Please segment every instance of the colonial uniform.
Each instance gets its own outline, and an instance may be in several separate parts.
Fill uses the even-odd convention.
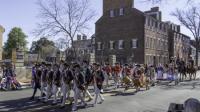
[[[52,94],[52,89],[53,79],[54,71],[52,69],[48,71],[47,76],[47,87],[46,94],[47,92],[45,100],[46,103],[48,99]]]
[[[59,69],[57,68],[58,69],[54,72],[53,79],[53,92],[52,90],[54,98],[53,104],[56,104],[57,102],[57,96],[58,88],[61,87],[61,73]]]
[[[121,70],[121,68],[119,64],[116,64],[115,68],[114,66],[114,80],[116,88],[120,87],[119,86],[119,81]]]
[[[94,80],[95,94],[95,99],[94,106],[97,102],[99,96],[101,100],[100,102],[101,104],[104,100],[104,97],[100,94],[101,92],[102,86],[103,88],[103,83],[105,78],[104,77],[102,69],[101,71],[100,68],[99,68],[95,71],[94,76]],[[98,64],[97,66],[99,66]]]
[[[41,82],[41,94],[40,98],[41,100],[44,95],[45,93],[46,95],[45,88],[47,85],[47,76],[48,70],[45,65],[44,67],[43,65],[42,69]]]
[[[88,68],[90,67],[86,67],[84,70],[84,73],[83,71],[85,78],[85,86],[84,97],[85,99],[86,94],[89,98],[89,100],[92,100],[93,99],[88,89],[88,86],[92,83],[93,79],[93,75],[90,69]]]
[[[129,85],[131,82],[131,78],[130,77],[131,73],[131,69],[130,68],[126,66],[123,70],[123,82],[127,85]]]
[[[62,79],[62,88],[61,86],[62,89],[63,97],[61,106],[63,107],[65,104],[66,99],[69,98],[70,94],[70,86],[73,79],[73,74],[72,70],[69,69],[69,65],[64,65],[67,67],[62,74],[63,74]],[[67,94],[67,98],[66,96]]]
[[[104,67],[105,75],[104,73],[106,85],[108,88],[109,84],[109,79],[112,74],[112,69],[110,65],[109,64]]]
[[[82,105],[84,105],[85,107],[86,104],[84,100],[83,93],[85,90],[84,82],[85,84],[84,79],[84,77],[81,71],[80,72],[80,67],[79,65],[75,65],[74,68],[75,69],[74,76],[74,81],[73,79],[74,85],[73,89],[74,91],[74,103],[72,107],[72,111],[78,110],[77,109],[77,105],[79,97],[80,98],[82,103]]]
[[[31,100],[34,99],[35,95],[37,91],[37,89],[41,89],[41,83],[40,85],[41,79],[42,71],[40,70],[38,65],[37,64],[36,75],[34,75],[34,83],[35,83],[34,87],[34,91],[32,97],[30,98]]]
[[[134,86],[136,87],[136,91],[138,91],[141,86],[141,74],[142,74],[141,70],[137,69],[136,71],[136,68],[133,75],[134,79],[133,77]]]

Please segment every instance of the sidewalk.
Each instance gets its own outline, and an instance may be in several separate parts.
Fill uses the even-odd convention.
[[[19,82],[21,85],[23,90],[24,89],[31,88],[31,83],[27,82],[29,83]]]

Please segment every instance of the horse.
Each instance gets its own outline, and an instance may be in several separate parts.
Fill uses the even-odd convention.
[[[187,66],[187,72],[189,75],[190,80],[192,80],[193,77],[194,81],[196,79],[197,67],[193,66],[190,64]]]
[[[178,71],[180,75],[180,81],[182,81],[187,78],[187,69],[185,65],[183,64],[182,64],[178,66]]]

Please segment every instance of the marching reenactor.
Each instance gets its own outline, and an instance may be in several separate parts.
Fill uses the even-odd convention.
[[[109,85],[109,79],[112,75],[112,69],[110,65],[109,64],[108,62],[104,68],[105,73],[105,77],[106,87],[110,86]]]
[[[150,80],[151,84],[151,86],[155,86],[155,69],[154,65],[150,65],[149,69],[148,70],[148,76]]]
[[[41,89],[41,83],[40,85],[42,72],[41,69],[39,67],[41,66],[36,64],[35,66],[36,68],[36,74],[35,74],[33,79],[34,81],[34,85],[35,83],[34,87],[34,91],[32,97],[31,96],[30,100],[33,100],[37,91],[37,89]]]
[[[41,95],[39,99],[42,99],[44,97],[45,93],[45,88],[47,85],[47,74],[48,72],[51,68],[50,69],[51,65],[49,68],[49,64],[48,66],[47,64],[43,62],[41,68],[42,73],[41,78]]]
[[[140,80],[142,73],[140,69],[140,65],[136,65],[136,68],[134,69],[133,76],[133,82],[136,89],[136,93],[137,92],[140,90],[141,84],[141,80]]]
[[[94,106],[98,103],[97,102],[99,96],[101,100],[100,102],[101,104],[104,100],[104,98],[101,94],[101,90],[103,89],[102,86],[103,88],[103,83],[105,78],[104,77],[103,72],[100,67],[100,64],[93,64],[95,65],[94,80],[95,93],[95,97]]]
[[[119,63],[116,63],[114,69],[114,76],[115,88],[119,88],[119,84],[120,78],[119,80],[120,76],[121,68]]]
[[[61,107],[65,107],[64,106],[67,98],[68,100],[70,96],[70,89],[71,83],[73,79],[73,72],[70,68],[70,67],[66,62],[63,67],[64,71],[61,73],[63,74],[62,77],[62,85],[61,83],[62,87],[61,86],[62,90],[61,88],[63,95],[63,97]]]
[[[48,72],[46,77],[47,79],[47,86],[46,93],[46,97],[44,102],[47,102],[49,98],[52,94],[52,88],[53,80],[53,76],[54,72],[52,64],[49,64],[48,66],[50,70]]]
[[[129,90],[128,89],[131,83],[132,82],[130,76],[131,74],[131,70],[128,65],[129,64],[125,64],[125,65],[122,72],[123,76],[123,81],[125,84],[125,90]]]
[[[83,71],[85,82],[85,86],[84,97],[85,99],[86,94],[89,98],[89,102],[90,101],[93,99],[88,89],[88,87],[92,82],[93,81],[93,77],[92,72],[90,67],[89,69],[89,63],[87,61],[83,61]]]
[[[59,69],[59,67],[56,63],[54,66],[53,82],[52,88],[53,86],[52,90],[53,88],[52,92],[54,97],[53,105],[56,104],[57,104],[57,93],[60,86],[61,88],[61,75],[62,75]]]
[[[72,111],[78,110],[77,109],[78,99],[79,99],[81,100],[81,104],[82,106],[86,106],[86,103],[85,103],[83,94],[85,90],[85,85],[84,78],[83,74],[80,69],[81,69],[79,64],[75,64],[77,65],[74,65],[74,81],[73,79],[74,87],[73,86],[74,94],[74,103],[72,107]]]

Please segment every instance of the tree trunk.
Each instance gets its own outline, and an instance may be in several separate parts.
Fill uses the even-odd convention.
[[[196,39],[196,66],[198,66],[198,58],[199,46],[199,39]]]
[[[71,38],[71,41],[73,54],[75,60],[72,60],[76,62],[77,62],[78,56],[77,58],[76,47],[75,49],[73,38]]]

